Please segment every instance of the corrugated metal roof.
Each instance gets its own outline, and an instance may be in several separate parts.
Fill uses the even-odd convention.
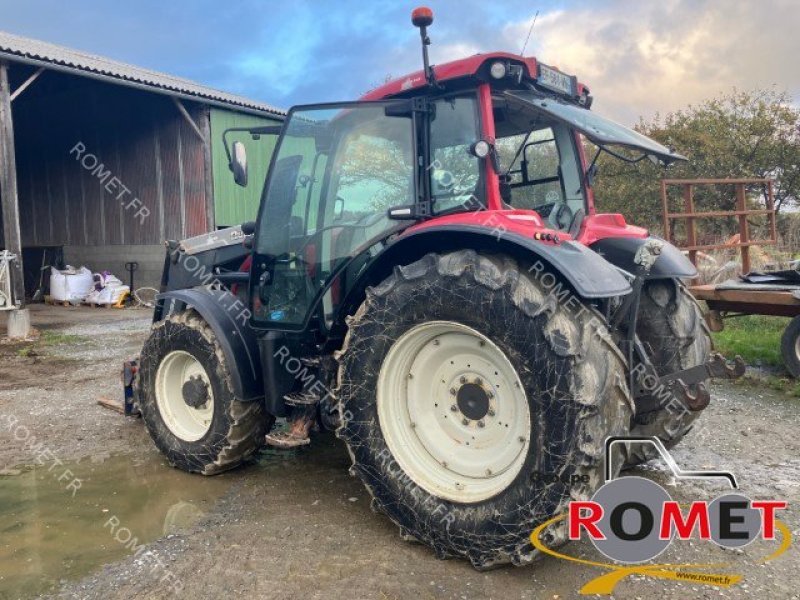
[[[285,115],[286,111],[243,97],[201,85],[192,81],[113,60],[108,58],[61,46],[0,31],[0,56],[13,60],[16,56],[23,61],[36,64],[48,63],[111,80],[116,80],[123,85],[145,86],[164,93],[171,93],[175,95],[194,97],[200,100],[208,100],[218,103],[246,108],[251,110],[278,115]]]

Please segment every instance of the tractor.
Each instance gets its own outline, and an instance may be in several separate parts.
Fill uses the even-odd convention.
[[[209,476],[241,465],[265,445],[291,449],[308,444],[319,431],[335,431],[352,457],[351,474],[363,481],[375,509],[398,525],[403,538],[428,544],[439,557],[462,557],[481,569],[505,563],[524,566],[538,555],[528,539],[535,526],[565,511],[570,500],[588,499],[603,482],[607,463],[613,474],[652,458],[647,451],[627,443],[607,457],[603,445],[611,436],[657,436],[669,449],[685,436],[710,400],[705,379],[730,375],[732,368],[714,352],[702,311],[682,281],[696,276],[696,269],[677,248],[617,215],[597,212],[592,187],[602,152],[632,163],[647,159],[666,165],[685,158],[666,146],[592,112],[591,90],[574,76],[532,58],[497,51],[433,66],[427,58],[432,11],[420,7],[411,14],[422,41],[422,70],[384,84],[356,101],[292,107],[282,126],[248,129],[252,137],[278,136],[256,221],[167,245],[164,271],[151,331],[138,359],[131,388],[149,434],[173,467]],[[223,136],[234,180],[247,186],[247,155],[241,141],[230,142]],[[553,547],[566,541],[566,529],[554,525],[542,539]]]

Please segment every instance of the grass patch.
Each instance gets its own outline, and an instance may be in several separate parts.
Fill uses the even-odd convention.
[[[785,371],[780,349],[781,339],[785,328],[791,320],[790,318],[750,315],[725,320],[725,330],[712,334],[716,349],[729,359],[739,354],[749,366],[765,367],[771,370],[780,369],[780,373],[754,374],[750,372],[737,382],[738,385],[764,387],[786,394],[794,398],[800,398],[800,381],[791,378]]]
[[[21,347],[16,350],[16,355],[25,358],[32,358],[44,356],[43,349],[49,347],[53,347],[77,344],[86,341],[87,338],[77,335],[62,333],[56,330],[45,330],[40,332],[39,338],[35,341],[26,343]]]
[[[726,319],[724,331],[712,334],[716,349],[729,359],[739,354],[748,365],[756,367],[770,367],[783,369],[783,362],[780,351],[781,337],[786,326],[790,323],[790,318],[753,315]]]
[[[27,358],[37,356],[38,354],[34,349],[33,345],[28,345],[28,346],[21,348],[16,351],[16,354],[21,357]]]
[[[38,343],[44,346],[51,346],[73,344],[84,341],[85,338],[77,335],[61,333],[57,331],[44,330],[41,333]]]

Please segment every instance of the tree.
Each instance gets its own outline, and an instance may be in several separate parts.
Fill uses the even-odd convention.
[[[690,161],[677,163],[666,170],[645,160],[632,166],[604,154],[599,158],[595,190],[598,207],[605,212],[621,212],[631,222],[660,229],[661,217],[660,182],[661,178],[773,178],[776,206],[779,210],[798,205],[800,198],[800,111],[788,94],[769,90],[737,91],[668,114],[663,118],[658,115],[650,121],[640,120],[636,129],[687,156]],[[698,187],[697,206],[704,210],[730,210],[735,207],[732,190]],[[756,202],[762,191],[753,189],[749,200]]]

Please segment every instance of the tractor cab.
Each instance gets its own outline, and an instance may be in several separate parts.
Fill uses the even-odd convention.
[[[591,187],[596,158],[603,150],[632,163],[646,158],[667,164],[683,157],[649,138],[589,111],[593,100],[587,87],[573,76],[531,58],[501,52],[479,55],[431,67],[427,57],[429,14],[415,10],[412,22],[421,29],[424,69],[392,81],[366,94],[360,101],[295,107],[289,112],[263,194],[256,235],[251,287],[254,325],[262,329],[305,330],[311,325],[327,334],[363,268],[395,237],[447,223],[515,233],[552,245],[574,239],[585,243],[609,234],[645,238],[647,231],[626,225],[622,216],[596,216]],[[589,143],[596,148],[592,161],[587,161],[583,147]]]

